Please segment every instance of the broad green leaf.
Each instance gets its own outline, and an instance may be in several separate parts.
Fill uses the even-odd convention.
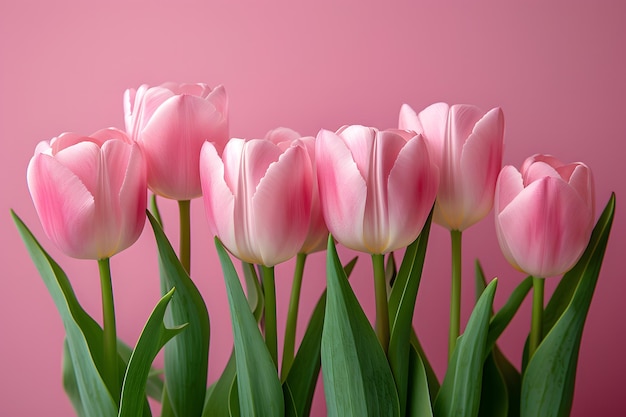
[[[487,356],[483,369],[483,378],[479,417],[492,417],[502,416],[515,417],[519,416],[521,381],[520,373],[501,352],[496,344],[496,340],[513,317],[532,285],[532,278],[528,277],[516,288],[503,308],[491,319],[486,350]],[[475,271],[476,298],[478,299],[486,287],[486,280],[480,263],[476,260]]]
[[[422,347],[420,342],[414,329],[412,329],[411,335],[410,339],[411,347],[415,349],[419,356],[421,361],[424,366],[427,378],[428,384],[428,388],[430,396],[431,403],[434,403],[437,395],[440,388],[440,384],[438,379],[431,365],[426,358],[426,354]]]
[[[270,356],[242,288],[236,271],[229,256],[217,237],[215,240],[218,254],[223,270],[230,307],[235,348],[237,383],[237,390],[241,414],[245,416],[284,416],[284,403],[282,389],[274,363]]]
[[[394,380],[385,355],[372,327],[360,306],[350,286],[337,254],[333,239],[329,237],[327,256],[327,303],[322,337],[321,354],[328,416],[400,416],[400,409]]]
[[[94,417],[109,417],[117,415],[117,407],[115,399],[111,396],[110,391],[119,392],[119,387],[111,389],[107,387],[101,377],[100,370],[103,365],[103,340],[102,329],[82,308],[77,300],[67,276],[59,266],[47,253],[19,217],[12,211],[14,221],[31,257],[51,296],[60,315],[65,328],[68,351],[68,358],[74,366],[75,386],[72,390],[77,393],[82,406],[80,410],[85,416]]]
[[[409,364],[407,398],[407,405],[406,416],[417,417],[433,417],[431,401],[431,395],[429,391],[429,384],[425,366],[420,356],[415,347],[411,345],[409,360]]]
[[[163,370],[152,367],[151,366],[146,387],[146,394],[150,397],[158,401],[162,399],[164,383],[160,376],[163,374]],[[118,339],[117,348],[120,356],[125,365],[129,362],[132,352],[132,348],[122,341]]]
[[[287,381],[285,381],[282,386],[285,404],[285,417],[299,417],[293,396],[291,390]]]
[[[69,356],[69,349],[67,344],[67,340],[64,340],[63,365],[63,383],[64,389],[70,400],[78,416],[83,417],[86,415],[83,409],[77,384],[74,366]],[[159,376],[161,371],[151,368],[146,388],[146,392],[151,393],[153,398],[160,400],[163,383]],[[128,361],[132,352],[132,348],[128,347],[124,342],[118,340],[118,353],[123,363],[123,367],[120,371],[120,376],[123,378]],[[152,416],[147,399],[144,399],[145,406],[143,412],[144,417],[148,417]]]
[[[285,381],[289,386],[288,388],[293,399],[295,415],[302,417],[309,416],[321,364],[321,339],[323,327],[326,303],[326,291],[324,291],[314,309],[296,356]],[[350,275],[356,263],[358,258],[355,257],[343,267],[347,277]],[[288,407],[285,411],[289,412]]]
[[[157,196],[153,193],[150,198],[150,209],[151,213],[162,229],[164,229],[164,225],[161,217],[157,202]]]
[[[422,231],[416,240],[407,247],[400,269],[394,281],[389,300],[390,330],[390,342],[387,356],[395,379],[401,409],[400,413],[404,416],[407,400],[408,368],[410,349],[410,340],[414,310],[423,268],[432,217],[432,210]]]
[[[229,417],[229,400],[231,388],[236,377],[236,371],[235,354],[233,350],[230,356],[225,368],[219,379],[212,385],[209,392],[208,392],[202,416],[205,417]]]
[[[143,413],[145,402],[144,395],[136,395],[145,392],[152,362],[158,353],[165,344],[184,329],[186,325],[179,326],[175,328],[166,328],[163,321],[166,309],[173,296],[175,289],[173,288],[158,302],[144,327],[130,358],[124,379],[118,417],[136,417]]]
[[[156,219],[148,212],[148,217],[153,229],[159,252],[159,261],[162,295],[167,293],[176,286],[176,294],[173,298],[166,312],[165,321],[167,326],[172,327],[188,322],[188,326],[184,332],[165,347],[165,384],[167,388],[167,393],[172,409],[177,417],[199,417],[202,413],[206,392],[208,365],[208,354],[210,334],[209,318],[206,306],[201,295],[195,285],[186,272]]]
[[[584,325],[599,274],[609,236],[615,209],[615,196],[612,195],[593,232],[588,246],[581,259],[569,274],[578,276],[567,278],[578,282],[571,300],[559,318],[539,346],[524,372],[522,383],[521,408],[521,417],[561,417],[569,415],[572,403],[578,356]]]
[[[478,301],[468,321],[464,334],[459,338],[443,382],[434,405],[434,416],[439,417],[450,417],[455,416],[474,417],[478,413],[480,402],[482,375],[489,324],[497,282],[495,278],[487,287]]]

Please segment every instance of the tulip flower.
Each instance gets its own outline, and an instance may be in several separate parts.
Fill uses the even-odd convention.
[[[444,103],[436,103],[426,108],[418,114],[406,104],[401,107],[399,125],[400,129],[412,130],[425,136],[434,159],[440,170],[440,181],[436,207],[434,215],[434,221],[450,230],[462,231],[484,218],[492,208],[496,180],[502,164],[502,157],[504,122],[503,114],[500,108],[495,108],[486,113],[472,105],[457,105],[449,106]]]
[[[337,241],[352,249],[373,254],[377,310],[376,330],[382,346],[386,351],[389,336],[386,291],[386,284],[384,276],[383,254],[405,247],[415,240],[421,231],[434,203],[438,184],[438,171],[429,154],[426,143],[422,136],[404,131],[382,131],[362,126],[346,126],[335,133],[325,130],[320,131],[317,137],[316,152],[317,170],[323,214],[329,230]]]
[[[548,277],[560,275],[569,270],[579,259],[587,245],[593,227],[594,213],[594,188],[591,170],[582,163],[564,164],[552,156],[536,155],[527,159],[522,166],[522,172],[511,166],[504,167],[498,179],[495,207],[496,231],[503,254],[514,267],[536,277]]]
[[[228,114],[227,97],[224,87],[218,86],[213,90],[204,84],[184,84],[166,83],[156,87],[141,86],[137,89],[127,89],[124,95],[125,122],[127,132],[141,147],[146,158],[148,182],[149,188],[156,194],[166,198],[178,200],[180,227],[179,257],[186,271],[190,273],[190,200],[201,196],[199,165],[200,150],[205,141],[213,142],[220,153],[228,139]]]
[[[114,306],[109,257],[133,244],[141,234],[145,221],[146,199],[147,190],[145,161],[137,144],[133,143],[124,132],[114,129],[103,129],[87,137],[72,133],[65,133],[49,141],[40,142],[29,164],[27,174],[28,186],[36,209],[46,234],[62,251],[72,257],[98,260],[102,292],[103,324],[103,348],[105,364],[103,368],[103,379],[115,398],[119,398],[117,342]]]
[[[445,103],[435,103],[417,114],[410,106],[404,104],[401,108],[398,127],[424,134],[434,158],[440,170],[440,180],[433,220],[451,231],[452,253],[452,277],[450,311],[449,357],[451,358],[460,330],[462,249],[462,231],[484,218],[492,208],[497,176],[501,169],[504,125],[503,114],[500,108],[495,108],[486,113],[471,105],[449,105]]]
[[[207,219],[213,234],[218,236],[228,250],[243,261],[262,265],[265,302],[265,335],[267,347],[274,362],[278,367],[274,266],[295,256],[302,247],[309,230],[313,182],[311,163],[305,145],[298,141],[283,149],[268,140],[255,140],[231,139],[225,147],[222,158],[213,144],[208,142],[203,145],[200,160],[201,180]]]
[[[96,260],[110,257],[132,245],[141,234],[145,221],[146,197],[146,176],[144,160],[140,150],[121,130],[105,129],[86,137],[73,133],[64,133],[52,140],[39,143],[28,167],[27,178],[29,190],[46,235],[65,253],[71,257]]]
[[[296,140],[304,144],[311,160],[312,176],[313,180],[312,191],[310,223],[306,239],[297,255],[286,325],[281,370],[283,377],[288,374],[294,358],[297,321],[302,280],[307,255],[313,252],[324,250],[327,244],[328,232],[323,216],[320,203],[315,160],[315,137],[302,137],[297,131],[282,127],[271,130],[264,138],[276,144],[282,149],[286,149]]]
[[[204,84],[182,84],[166,83],[156,87],[141,86],[137,89],[127,89],[124,95],[124,105],[126,129],[130,137],[140,145],[145,155],[148,173],[148,186],[157,195],[176,200],[188,200],[199,197],[201,193],[199,166],[199,158],[201,147],[205,141],[213,142],[220,153],[228,139],[228,114],[227,97],[224,87],[218,86],[213,90]]]
[[[562,274],[572,268],[582,255],[589,241],[593,226],[595,206],[594,185],[590,169],[582,163],[564,164],[552,156],[534,155],[525,161],[520,172],[512,166],[505,166],[498,177],[495,205],[495,220],[497,235],[504,256],[516,268],[533,276],[534,296],[529,355],[534,353],[542,338],[541,326],[542,320],[544,278]]]

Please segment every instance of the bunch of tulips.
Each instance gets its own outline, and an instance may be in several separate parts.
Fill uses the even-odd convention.
[[[159,400],[161,416],[308,416],[321,367],[328,416],[565,416],[570,413],[582,331],[602,262],[614,213],[614,195],[595,224],[594,183],[590,169],[583,163],[564,163],[549,155],[531,155],[520,168],[502,165],[504,117],[500,107],[484,112],[472,105],[433,104],[418,113],[405,104],[400,111],[398,128],[385,130],[354,125],[305,137],[288,128],[276,128],[260,139],[230,138],[228,124],[228,100],[224,87],[169,83],[127,90],[124,96],[125,130],[107,128],[86,136],[68,132],[38,145],[27,169],[28,186],[46,236],[68,256],[98,261],[102,292],[103,326],[87,315],[72,290],[70,280],[14,213],[17,227],[61,315],[66,332],[63,384],[78,416],[151,416],[147,396]],[[205,304],[190,275],[190,201],[201,196],[222,267],[229,301],[234,339],[233,353],[220,378],[208,384],[209,316]],[[433,372],[412,324],[431,221],[450,230],[452,269],[448,368],[441,382]],[[110,258],[135,243],[149,218],[158,248],[162,295],[133,348],[117,339]],[[493,304],[498,279],[487,282],[479,264],[476,273],[477,300],[465,330],[461,332],[462,232],[487,216],[493,207],[499,247],[513,267],[528,274],[497,312]],[[296,347],[296,329],[303,272],[308,254],[327,250],[327,288],[310,317],[303,341]],[[371,255],[376,307],[375,326],[369,322],[347,280],[357,258],[343,264],[336,251],[336,244]],[[517,370],[499,350],[496,342],[528,294],[532,293],[532,316],[521,369]],[[281,361],[278,352],[274,266],[296,258]],[[179,201],[179,249],[175,252],[162,229],[156,196]],[[547,304],[544,299],[544,279],[563,276]],[[155,369],[151,362],[164,347],[164,369]],[[231,257],[241,260],[241,280]]]

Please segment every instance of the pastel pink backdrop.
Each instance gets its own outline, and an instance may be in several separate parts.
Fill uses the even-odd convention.
[[[626,330],[624,325],[626,286],[622,268],[626,240],[623,202],[626,197],[624,177],[626,70],[626,6],[619,2],[553,2],[530,5],[495,3],[445,5],[426,2],[298,2],[176,2],[126,2],[122,5],[75,2],[4,2],[0,3],[0,121],[2,187],[0,210],[1,263],[0,342],[0,414],[8,416],[74,415],[62,389],[60,360],[64,330],[53,304],[10,220],[9,207],[17,211],[69,274],[81,302],[97,319],[101,317],[96,263],[66,258],[44,237],[26,187],[25,170],[37,142],[69,130],[87,134],[107,126],[123,127],[122,94],[126,88],[169,81],[223,83],[230,97],[231,135],[258,138],[276,126],[288,126],[307,135],[353,123],[394,128],[402,102],[419,109],[437,101],[477,104],[486,110],[497,105],[504,109],[506,125],[504,162],[519,166],[526,157],[537,152],[554,154],[565,161],[583,160],[595,171],[598,210],[616,190],[618,210],[603,268],[583,336],[573,416],[614,416],[624,412],[623,377],[625,373]],[[133,345],[159,294],[154,241],[148,226],[137,244],[112,260],[120,337]],[[445,369],[449,282],[449,233],[434,225],[414,321],[432,363],[441,377]],[[224,286],[200,199],[192,203],[193,224],[192,275],[205,297],[211,317],[210,382],[216,380],[229,354],[232,338]],[[501,305],[522,276],[508,265],[498,249],[491,215],[464,233],[463,321],[467,321],[473,301],[473,261],[479,257],[488,275],[501,277],[495,304]],[[299,336],[324,283],[324,254],[312,255],[305,277]],[[526,302],[501,341],[505,353],[517,364],[528,327],[530,306]],[[374,308],[369,256],[361,256],[352,282],[370,317]],[[292,263],[279,266],[277,275],[279,326],[284,326]],[[176,206],[165,201],[161,206],[170,237],[176,242]],[[317,394],[313,415],[325,415],[323,397]],[[346,260],[354,254],[343,249],[340,253]],[[549,292],[557,281],[548,281]]]

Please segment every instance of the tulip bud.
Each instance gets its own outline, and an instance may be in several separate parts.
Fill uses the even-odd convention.
[[[151,88],[144,84],[136,90],[132,89],[126,90],[124,97],[124,104],[126,129],[130,137],[140,145],[146,158],[148,181],[148,186],[154,193],[167,198],[179,200],[188,200],[199,197],[202,193],[200,184],[199,161],[200,150],[205,141],[214,142],[220,154],[228,139],[228,108],[225,88],[220,85],[213,90],[204,84],[181,84],[167,83]]]
[[[200,160],[201,183],[208,223],[213,234],[219,237],[226,248],[237,257],[246,262],[264,265],[270,267],[294,257],[305,242],[309,228],[312,193],[312,171],[308,154],[303,144],[296,141],[284,150],[267,140],[258,139],[247,141],[240,139],[231,139],[226,146],[221,159],[214,144],[207,142],[203,145]]]
[[[498,178],[495,205],[495,222],[498,239],[504,256],[514,267],[536,277],[548,277],[560,275],[572,268],[579,259],[587,245],[593,228],[594,212],[594,187],[591,170],[582,163],[564,164],[554,157],[542,155],[536,155],[527,159],[523,164],[521,173],[513,166],[504,166]]]
[[[72,133],[65,133],[49,141],[40,142],[28,166],[27,177],[30,192],[45,233],[63,252],[72,257],[86,259],[102,259],[110,257],[133,244],[141,234],[145,222],[146,196],[147,192],[145,163],[139,147],[130,140],[124,132],[114,129],[103,129],[87,137]]]
[[[310,222],[307,237],[300,250],[299,253],[308,254],[326,249],[328,236],[328,231],[322,213],[319,195],[319,188],[317,180],[317,170],[315,160],[315,137],[302,137],[299,133],[287,128],[278,128],[271,131],[266,135],[266,139],[278,145],[281,149],[285,149],[291,145],[293,141],[297,140],[304,144],[311,162],[312,174],[312,188],[311,211]]]
[[[373,254],[383,254],[409,245],[420,233],[432,207],[437,190],[438,180],[437,168],[431,161],[426,144],[422,136],[402,131],[380,131],[362,126],[347,126],[334,133],[323,129],[317,136],[316,153],[317,169],[322,210],[329,230],[340,243],[352,249]]]
[[[462,231],[484,218],[492,208],[496,181],[502,162],[504,123],[503,113],[500,108],[495,108],[486,113],[472,105],[454,105],[450,107],[444,103],[435,103],[417,114],[407,104],[403,105],[400,112],[399,125],[401,129],[412,130],[425,136],[434,160],[440,169],[440,181],[433,221],[451,230]]]

